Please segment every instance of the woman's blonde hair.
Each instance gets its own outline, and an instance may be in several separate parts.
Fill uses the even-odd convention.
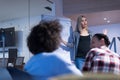
[[[80,33],[81,29],[82,31],[81,22],[83,17],[86,18],[84,15],[82,15],[77,18],[77,22],[76,26],[75,31]],[[88,26],[86,29],[88,30]]]

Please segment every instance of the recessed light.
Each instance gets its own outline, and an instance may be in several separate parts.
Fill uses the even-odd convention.
[[[107,23],[110,23],[110,20],[107,20]]]
[[[104,18],[104,20],[107,20],[107,18]]]

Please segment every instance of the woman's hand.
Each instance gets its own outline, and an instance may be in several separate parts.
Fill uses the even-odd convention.
[[[107,35],[108,31],[109,30],[105,29],[103,30],[103,34]]]

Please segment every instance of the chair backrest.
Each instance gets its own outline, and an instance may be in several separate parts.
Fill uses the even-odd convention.
[[[17,58],[17,48],[13,48],[15,49],[9,49],[8,52],[9,58]]]
[[[8,49],[8,63],[13,63],[11,64],[15,65],[17,56],[17,48],[12,48]]]
[[[8,65],[8,58],[0,58],[0,67],[7,67]]]

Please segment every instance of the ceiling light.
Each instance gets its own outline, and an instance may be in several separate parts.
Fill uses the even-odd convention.
[[[104,18],[104,20],[107,20],[107,18]]]
[[[107,20],[107,23],[110,23],[110,20]]]

